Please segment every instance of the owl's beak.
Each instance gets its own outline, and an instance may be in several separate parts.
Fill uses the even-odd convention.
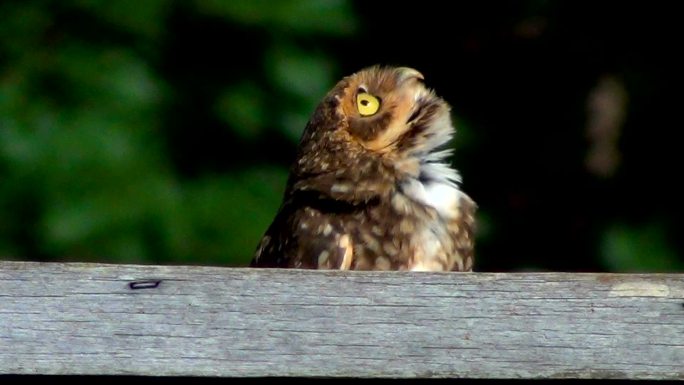
[[[398,73],[398,83],[403,83],[411,79],[424,80],[424,76],[418,71],[412,68],[408,67],[401,67],[397,69]]]

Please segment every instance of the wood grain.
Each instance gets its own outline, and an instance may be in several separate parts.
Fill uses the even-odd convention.
[[[0,262],[0,374],[91,374],[248,377],[265,376],[535,378],[684,379],[684,274],[636,275],[543,273],[498,274],[488,273],[418,273],[281,270],[187,266],[157,266]]]

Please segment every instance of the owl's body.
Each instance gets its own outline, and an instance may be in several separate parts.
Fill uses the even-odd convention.
[[[442,148],[451,138],[454,132],[447,104],[422,84],[422,74],[408,68],[385,68],[373,67],[345,78],[332,89],[317,108],[303,134],[297,159],[291,170],[283,203],[275,219],[262,239],[251,265],[257,267],[274,267],[375,270],[470,271],[473,264],[473,235],[475,203],[458,188],[459,176],[445,161],[451,152]]]

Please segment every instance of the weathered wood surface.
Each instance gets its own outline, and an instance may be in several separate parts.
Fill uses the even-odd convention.
[[[635,275],[528,273],[515,274],[358,272],[238,269],[230,268],[0,262],[0,374],[100,374],[210,376],[305,376],[406,377],[684,379],[684,275]]]

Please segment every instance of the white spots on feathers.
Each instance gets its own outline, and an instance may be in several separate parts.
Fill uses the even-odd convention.
[[[323,250],[319,255],[317,260],[319,268],[324,268],[328,267],[329,259],[330,252],[327,250]]]
[[[353,252],[352,244],[349,234],[344,234],[346,235],[341,236],[339,240],[338,245],[343,251],[343,258],[339,268],[341,270],[349,270],[351,266],[352,262]]]
[[[347,193],[351,191],[351,186],[347,184],[333,184],[330,189],[332,193]]]

